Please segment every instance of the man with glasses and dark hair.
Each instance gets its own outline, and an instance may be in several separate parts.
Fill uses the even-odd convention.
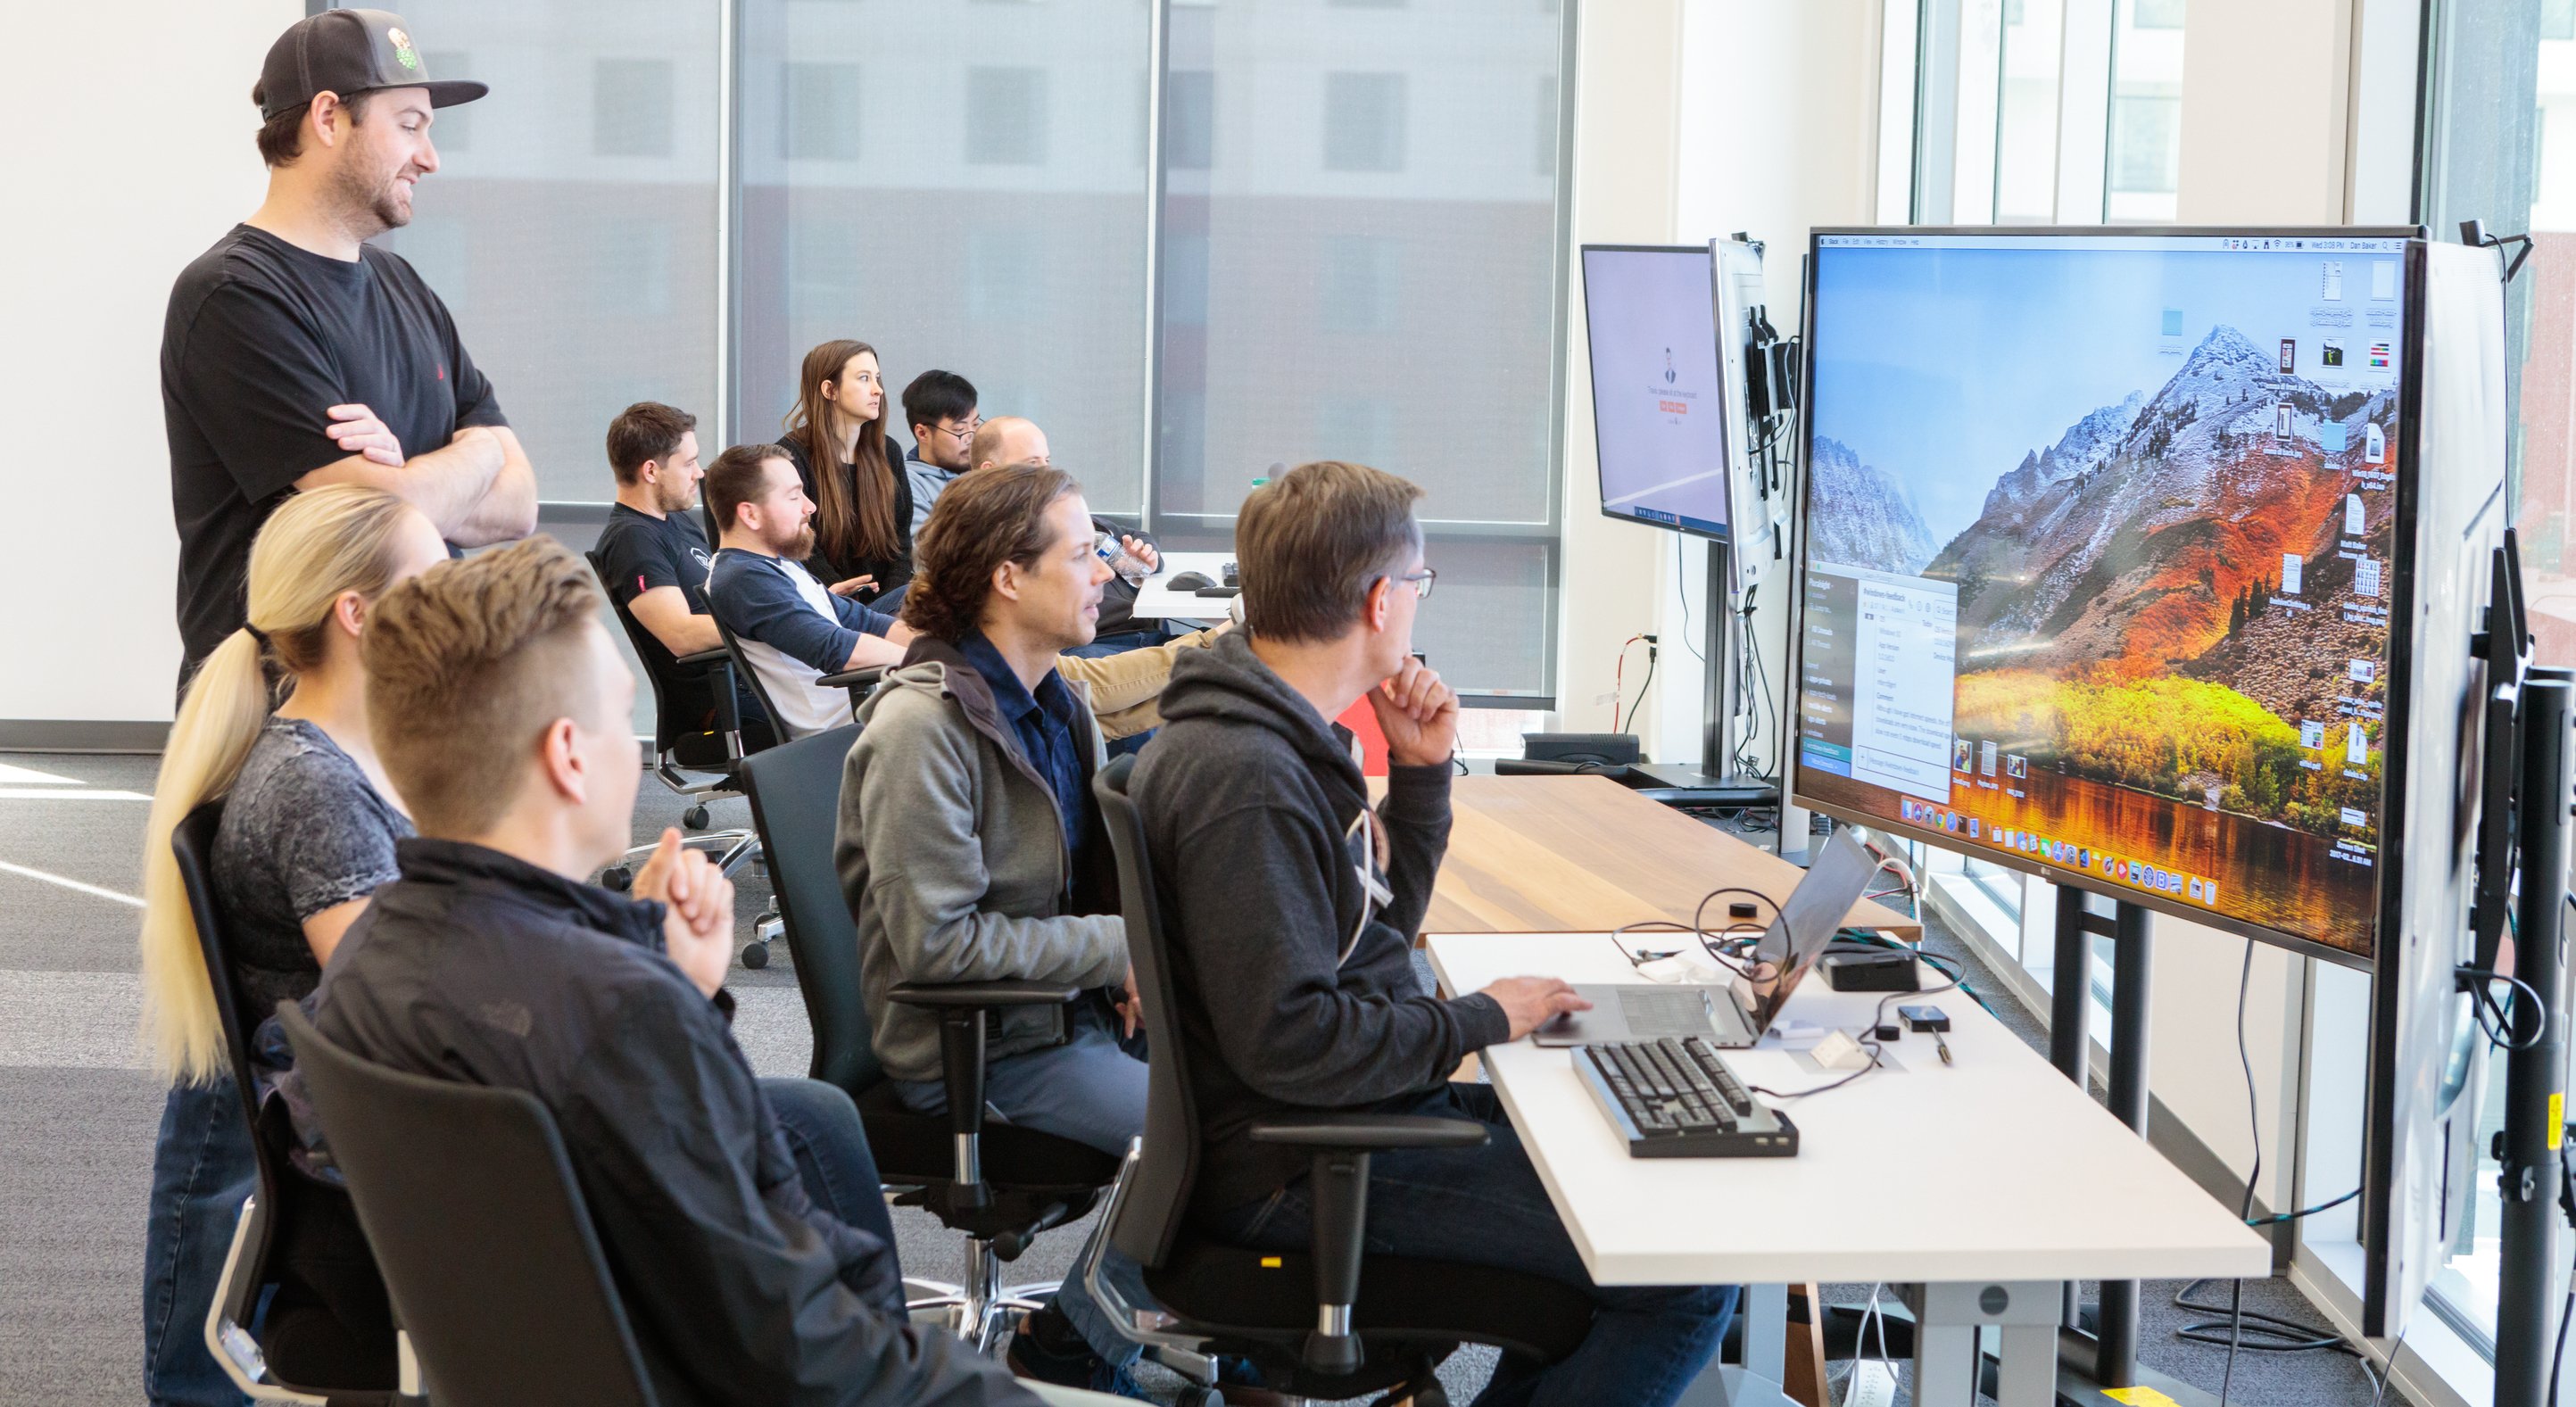
[[[905,467],[912,493],[911,534],[917,538],[940,492],[959,475],[972,467],[970,453],[980,424],[977,389],[961,374],[934,368],[917,376],[902,392],[903,409],[916,444],[906,457]]]
[[[1578,1351],[1545,1369],[1506,1353],[1482,1400],[1670,1404],[1713,1356],[1736,1302],[1733,1287],[1596,1288],[1491,1086],[1450,1081],[1464,1055],[1521,1036],[1585,1002],[1560,980],[1518,976],[1450,1000],[1425,990],[1411,955],[1448,839],[1457,696],[1410,652],[1415,616],[1435,581],[1413,511],[1417,486],[1364,465],[1306,463],[1250,494],[1236,530],[1246,628],[1176,662],[1164,699],[1165,737],[1141,756],[1132,784],[1170,924],[1181,1050],[1156,1053],[1191,1063],[1201,1148],[1191,1214],[1213,1234],[1247,1248],[1292,1253],[1308,1250],[1315,1204],[1304,1150],[1253,1141],[1254,1125],[1326,1110],[1474,1119],[1489,1128],[1489,1142],[1473,1148],[1379,1151],[1369,1167],[1369,1249],[1543,1274],[1590,1293],[1597,1311]],[[1390,763],[1385,801],[1373,807],[1340,715],[1364,697],[1384,732]]]

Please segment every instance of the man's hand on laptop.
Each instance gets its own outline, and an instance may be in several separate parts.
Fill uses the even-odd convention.
[[[1509,1023],[1509,1040],[1521,1039],[1562,1014],[1590,1009],[1593,1004],[1560,979],[1535,977],[1515,977],[1498,980],[1481,991],[1501,1005]]]
[[[732,883],[703,851],[683,849],[681,831],[671,827],[663,832],[654,852],[635,878],[631,891],[636,898],[659,900],[667,906],[664,927],[666,952],[701,992],[711,998],[722,986],[730,965],[734,915]]]

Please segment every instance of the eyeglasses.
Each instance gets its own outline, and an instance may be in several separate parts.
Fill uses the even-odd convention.
[[[982,423],[979,419],[954,428],[942,428],[941,432],[954,438],[962,446],[969,446],[974,437],[980,430]]]
[[[1408,583],[1414,587],[1418,599],[1427,599],[1432,593],[1437,577],[1436,569],[1426,567],[1419,572],[1397,575],[1392,580]]]

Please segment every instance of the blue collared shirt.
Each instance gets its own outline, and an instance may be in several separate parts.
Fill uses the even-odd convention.
[[[970,630],[958,641],[958,649],[988,683],[1003,721],[1010,726],[1033,770],[1047,782],[1057,804],[1069,857],[1080,855],[1090,830],[1092,808],[1085,793],[1080,739],[1085,731],[1081,702],[1052,667],[1032,694],[981,631]]]

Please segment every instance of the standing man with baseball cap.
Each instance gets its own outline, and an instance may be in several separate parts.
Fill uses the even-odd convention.
[[[410,221],[414,183],[438,167],[429,135],[434,109],[483,96],[482,83],[432,82],[413,38],[398,16],[378,10],[331,10],[296,23],[271,48],[252,96],[263,117],[256,144],[270,171],[266,201],[179,275],[168,306],[160,367],[180,552],[177,610],[186,654],[181,679],[246,619],[245,574],[258,529],[291,492],[353,481],[394,492],[425,513],[449,542],[469,547],[527,535],[536,517],[533,473],[486,380],[467,356],[445,306],[403,259],[362,242]],[[243,1198],[255,1177],[251,1133],[229,1087],[182,1084],[166,1104],[155,1154],[152,1243],[145,1268],[145,1391],[154,1406],[244,1402],[208,1351],[203,1327]]]
[[[534,474],[486,379],[467,356],[446,307],[402,258],[363,242],[410,222],[415,183],[439,167],[430,134],[435,109],[483,97],[481,82],[433,81],[403,19],[383,10],[337,8],[297,22],[271,47],[252,97],[263,119],[256,144],[270,171],[266,201],[179,274],[167,311],[160,367],[180,551],[177,611],[186,654],[181,678],[244,620],[244,577],[251,538],[287,492],[352,481],[398,493],[429,517],[451,544],[471,547],[524,536],[535,526]]]

